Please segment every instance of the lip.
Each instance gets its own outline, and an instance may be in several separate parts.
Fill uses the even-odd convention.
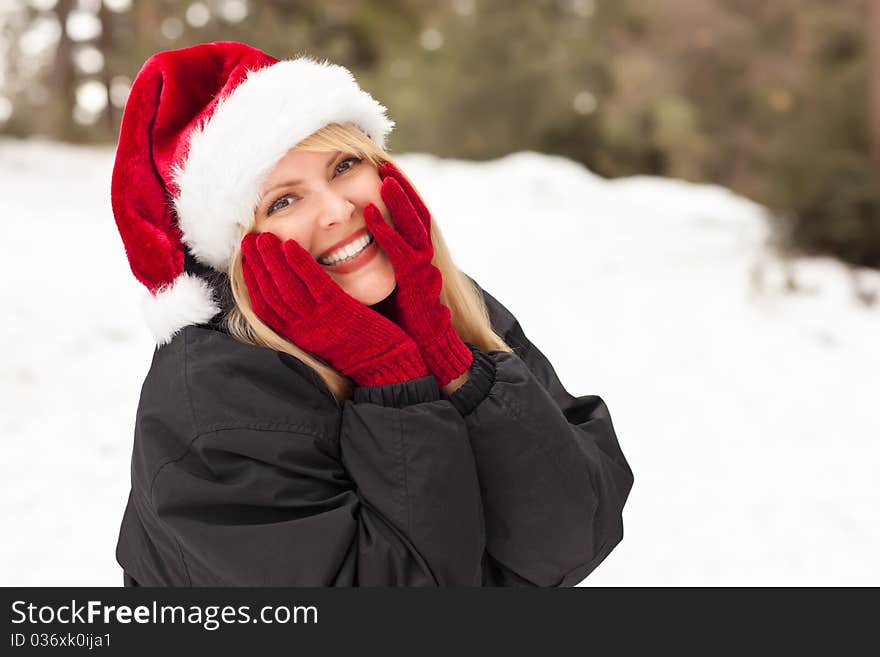
[[[316,256],[316,260],[326,257],[331,253],[362,237],[368,233],[367,228],[363,226],[363,228],[355,232],[348,237],[336,243],[321,253]]]

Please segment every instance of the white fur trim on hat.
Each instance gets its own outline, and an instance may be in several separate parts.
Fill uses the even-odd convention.
[[[173,166],[173,177],[178,190],[174,204],[183,238],[193,256],[216,270],[225,271],[231,259],[240,235],[240,227],[250,227],[261,188],[268,174],[285,154],[300,141],[330,123],[353,124],[384,149],[386,136],[396,124],[385,116],[386,108],[359,87],[350,71],[341,66],[302,57],[250,71],[238,86],[227,96],[219,100],[214,112],[203,125],[195,127],[190,133],[189,150],[185,163]]]
[[[178,331],[189,325],[207,323],[221,310],[215,300],[211,286],[203,278],[183,272],[173,283],[160,290],[155,295],[148,293],[142,305],[147,324],[156,342],[160,346],[168,343]]]

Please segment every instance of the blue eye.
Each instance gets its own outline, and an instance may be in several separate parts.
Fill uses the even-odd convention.
[[[347,162],[355,162],[353,164],[340,173],[343,173],[349,170],[362,161],[362,158],[353,157],[349,157],[344,160],[337,165],[337,172],[338,168]]]
[[[288,198],[294,196],[291,194],[285,194],[277,199],[267,210],[267,215],[271,215],[276,209],[282,209],[287,206],[278,206],[277,204],[281,201]]]
[[[362,158],[354,157],[349,157],[337,164],[336,169],[336,173],[339,175],[348,171],[361,162],[362,162]],[[293,194],[285,194],[274,201],[269,207],[267,211],[267,215],[271,215],[276,210],[284,209],[286,207],[291,204],[278,206],[277,204],[287,198],[298,198]],[[340,171],[340,167],[349,162],[352,162],[352,164]]]

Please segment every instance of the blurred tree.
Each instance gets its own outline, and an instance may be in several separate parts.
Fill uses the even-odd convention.
[[[98,15],[101,27],[101,32],[97,45],[103,59],[103,66],[101,70],[101,80],[109,94],[112,87],[113,67],[116,61],[116,48],[114,15],[108,8],[106,3],[102,1]],[[106,133],[114,134],[121,119],[121,113],[113,102],[111,98],[103,115]]]
[[[57,20],[60,25],[60,33],[47,79],[48,87],[54,91],[53,102],[44,104],[41,120],[41,125],[49,136],[60,138],[70,138],[72,130],[71,122],[76,101],[76,76],[73,57],[73,43],[66,28],[70,14],[74,7],[74,0],[59,0],[55,9]]]
[[[869,21],[870,29],[870,89],[871,151],[875,169],[880,173],[880,0],[871,0]]]
[[[771,143],[768,165],[774,180],[763,200],[780,213],[784,242],[789,248],[816,253],[833,253],[856,264],[880,266],[880,180],[871,158],[871,119],[868,98],[870,72],[867,5],[861,4],[861,12],[842,13],[831,7],[817,6],[802,14],[799,24],[800,38],[809,54],[794,93],[794,102],[799,108],[777,131]]]
[[[602,94],[603,76],[594,50],[586,46],[590,33],[589,18],[574,14],[560,3],[540,2],[517,4],[515,11],[507,1],[487,0],[480,3],[458,3],[453,11],[436,8],[423,14],[420,29],[386,48],[387,69],[369,81],[396,112],[409,120],[399,120],[394,144],[405,144],[408,149],[433,152],[440,155],[473,158],[497,157],[513,150],[545,148],[545,137],[557,144],[565,142],[566,133],[589,138],[596,130],[586,125],[593,119],[576,111],[574,105],[579,92],[595,99]],[[582,160],[589,147],[568,149],[567,154]],[[584,100],[585,112],[593,111]]]

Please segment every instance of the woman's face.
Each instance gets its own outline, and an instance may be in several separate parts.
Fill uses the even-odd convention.
[[[376,168],[369,162],[344,151],[314,152],[290,150],[268,175],[262,189],[262,199],[255,212],[255,228],[257,232],[271,232],[283,241],[293,239],[317,259],[365,228],[364,207],[372,202],[388,221],[389,214],[380,194],[381,181]],[[395,275],[390,260],[374,240],[361,255],[350,262],[332,265],[319,264],[344,291],[366,305],[372,305],[386,298],[395,288]]]

